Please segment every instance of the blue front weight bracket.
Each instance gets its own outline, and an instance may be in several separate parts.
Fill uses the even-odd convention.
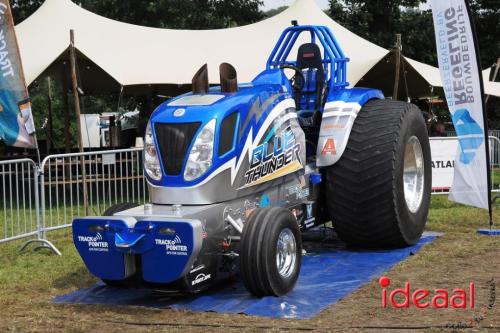
[[[78,251],[90,272],[101,279],[114,280],[123,280],[136,273],[135,255],[141,255],[143,279],[148,282],[159,283],[167,283],[172,282],[186,275],[197,257],[203,241],[201,221],[195,220],[169,220],[165,219],[143,220],[137,222],[134,218],[126,217],[88,217],[73,220],[73,240]]]

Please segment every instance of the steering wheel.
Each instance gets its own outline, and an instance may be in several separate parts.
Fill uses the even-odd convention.
[[[305,83],[305,79],[304,75],[300,69],[293,65],[285,64],[278,67],[281,69],[291,69],[295,71],[295,75],[290,79],[291,84],[295,92],[301,92],[304,87]]]

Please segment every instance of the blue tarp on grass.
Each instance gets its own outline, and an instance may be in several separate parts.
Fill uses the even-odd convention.
[[[340,241],[328,242],[322,244],[305,242],[308,253],[302,260],[302,268],[297,284],[292,292],[281,298],[271,297],[257,298],[250,295],[239,280],[235,279],[227,282],[224,287],[218,287],[194,296],[181,296],[145,289],[124,289],[107,287],[100,282],[94,286],[54,298],[53,303],[97,304],[104,305],[128,305],[161,308],[183,309],[200,312],[211,311],[221,313],[241,313],[258,316],[281,318],[306,319],[312,318],[328,307],[373,279],[377,278],[410,255],[414,254],[424,245],[434,240],[438,235],[426,233],[417,245],[405,248],[390,250],[363,250],[346,248]]]

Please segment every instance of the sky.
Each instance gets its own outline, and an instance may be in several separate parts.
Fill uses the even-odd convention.
[[[296,0],[264,0],[264,7],[263,5],[264,10],[267,10],[280,7],[281,6],[288,6],[292,4]],[[327,0],[315,0],[321,8],[325,9],[329,7],[328,6],[329,1]]]

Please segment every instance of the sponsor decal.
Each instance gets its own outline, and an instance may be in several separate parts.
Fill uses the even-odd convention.
[[[312,217],[312,204],[308,204],[306,205],[307,217],[308,219]]]
[[[251,163],[250,168],[245,174],[245,185],[242,187],[248,187],[278,178],[285,175],[299,170],[303,167],[300,158],[301,144],[297,142],[291,127],[287,127],[280,135],[275,135],[273,140],[272,151],[268,152],[270,143],[266,142],[254,148],[251,155]]]
[[[297,184],[292,186],[287,189],[288,195],[293,195],[295,194],[297,200],[300,200],[309,197],[310,193],[309,188],[307,187],[305,187],[300,184]]]
[[[446,308],[463,309],[468,308],[473,309],[475,305],[475,286],[474,282],[470,282],[468,288],[454,288],[452,292],[446,289],[438,288],[433,291],[425,288],[420,288],[412,291],[410,282],[406,282],[404,288],[396,288],[391,291],[386,288],[390,285],[391,281],[388,277],[382,276],[379,280],[379,284],[382,288],[382,308],[386,308],[389,306],[395,308],[408,308],[412,305],[417,308],[426,308],[430,307],[435,309]]]
[[[251,213],[259,206],[257,202],[254,202],[249,200],[245,200],[244,203],[244,216],[248,218]]]
[[[323,147],[322,152],[321,151],[322,156],[325,156],[329,154],[331,155],[335,155],[337,154],[336,149],[335,140],[332,138],[328,138],[330,139],[327,139]]]
[[[261,199],[259,205],[260,208],[264,208],[270,205],[270,200],[269,195],[265,194],[261,197]]]
[[[187,246],[182,244],[182,239],[177,234],[173,240],[169,239],[155,239],[155,243],[156,245],[165,246],[167,256],[168,255],[174,255],[187,256],[188,254],[188,250]]]
[[[207,274],[201,273],[196,276],[196,277],[192,282],[192,286],[193,286],[200,283],[210,279],[211,278],[211,274]]]
[[[431,161],[432,168],[454,168],[454,161],[449,160],[447,161],[443,161],[440,160],[436,161]]]
[[[345,125],[343,124],[325,124],[321,126],[321,130],[340,129],[344,129],[345,127]]]
[[[108,242],[104,241],[103,242],[103,237],[101,233],[97,233],[95,237],[89,236],[78,236],[78,241],[80,242],[87,243],[89,251],[100,252],[108,252],[109,250],[109,246]]]
[[[173,113],[173,116],[176,117],[181,117],[185,115],[186,109],[182,108],[178,108],[180,109],[176,109]]]
[[[315,221],[315,217],[313,215],[313,202],[309,202],[311,203],[306,203],[306,215],[305,226],[308,227],[312,226],[313,225]]]
[[[205,268],[205,264],[204,266],[203,264],[198,266],[197,267],[192,269],[190,272],[190,274],[194,273]]]

